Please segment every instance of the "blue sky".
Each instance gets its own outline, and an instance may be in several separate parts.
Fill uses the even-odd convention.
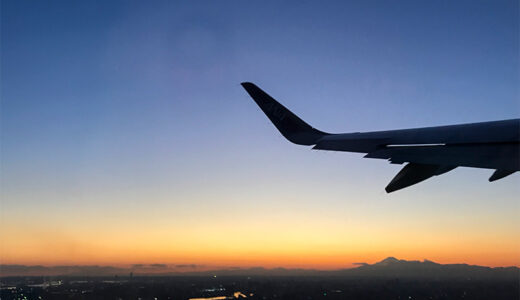
[[[26,218],[30,224],[42,221],[51,233],[97,218],[115,227],[136,217],[167,220],[166,210],[181,220],[176,226],[190,226],[195,219],[247,214],[261,221],[262,216],[325,218],[369,223],[376,219],[391,222],[414,215],[414,220],[427,220],[424,231],[433,230],[440,218],[456,227],[461,217],[476,218],[468,226],[483,223],[492,229],[489,234],[506,231],[518,234],[519,205],[518,174],[489,185],[490,170],[460,169],[389,196],[382,190],[400,168],[378,160],[361,159],[358,154],[318,152],[291,144],[284,140],[238,84],[243,81],[253,81],[313,126],[328,132],[368,131],[517,118],[520,112],[519,85],[519,1],[353,1],[297,1],[219,2],[129,1],[3,1],[1,13],[1,144],[2,218],[5,228],[16,228],[15,217]],[[397,232],[411,225],[398,220]],[[10,249],[14,243],[6,239],[4,249]],[[23,231],[29,241],[30,231]]]

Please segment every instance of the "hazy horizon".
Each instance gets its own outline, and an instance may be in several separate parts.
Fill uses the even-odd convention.
[[[314,268],[341,268],[359,262],[374,263],[388,256],[417,260],[491,266],[520,266],[520,177],[517,173],[493,183],[487,181],[493,170],[461,168],[392,194],[385,194],[384,187],[403,166],[367,159],[358,154],[318,151],[288,143],[277,131],[239,84],[251,80],[316,128],[329,132],[352,132],[433,126],[516,118],[520,116],[519,1],[400,1],[396,2],[346,1],[179,2],[167,1],[1,1],[0,180],[0,264],[49,265],[79,264],[92,265],[149,263]]]
[[[403,272],[408,267],[408,272],[414,272],[418,275],[432,272],[432,264],[437,272],[447,272],[452,274],[455,269],[460,274],[467,274],[464,276],[475,276],[475,269],[469,269],[478,267],[478,271],[493,270],[498,272],[505,271],[511,276],[511,267],[520,270],[517,266],[509,266],[495,267],[472,265],[462,263],[454,264],[439,264],[426,259],[422,260],[405,260],[392,257],[388,257],[373,264],[363,263],[355,263],[348,267],[334,268],[296,268],[272,267],[268,268],[261,266],[234,266],[170,264],[142,264],[120,265],[58,265],[54,266],[32,265],[8,265],[0,264],[0,277],[27,276],[96,276],[131,275],[202,275],[257,275],[267,276],[272,275],[285,275],[297,276],[301,275],[312,276],[341,275],[346,275],[350,273],[336,273],[340,271],[353,272],[363,270],[374,276],[385,273],[396,268],[395,272]],[[452,269],[442,270],[444,266]],[[372,267],[377,269],[365,270]],[[421,271],[421,267],[426,268]]]

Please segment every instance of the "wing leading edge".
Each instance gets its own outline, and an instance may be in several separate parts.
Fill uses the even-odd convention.
[[[440,175],[450,171],[459,166],[492,169],[496,170],[488,181],[494,181],[505,177],[520,170],[520,119],[422,128],[359,133],[331,134],[313,128],[252,83],[245,82],[241,84],[285,138],[296,144],[305,145],[314,145],[313,149],[324,150],[366,153],[365,158],[385,159],[395,164],[407,163],[403,169],[394,177],[385,189],[389,193],[418,183],[434,176]]]

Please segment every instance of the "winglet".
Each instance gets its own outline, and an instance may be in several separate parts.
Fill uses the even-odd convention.
[[[303,145],[315,145],[319,139],[328,134],[312,127],[282,105],[254,84],[249,82],[240,83],[267,116],[285,138],[296,144]]]

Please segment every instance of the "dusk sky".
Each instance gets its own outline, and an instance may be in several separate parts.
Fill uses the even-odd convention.
[[[520,266],[520,175],[515,174],[491,184],[487,180],[493,170],[461,168],[389,195],[383,189],[403,166],[364,158],[359,154],[312,150],[286,141],[239,84],[251,80],[313,126],[329,133],[397,129],[518,118],[520,114],[519,1],[498,1],[140,1],[1,1],[0,264],[100,264],[111,265],[149,263],[315,268],[328,269],[350,267],[357,262],[373,263],[391,255],[403,259],[428,259],[443,263],[466,263],[493,266]]]

